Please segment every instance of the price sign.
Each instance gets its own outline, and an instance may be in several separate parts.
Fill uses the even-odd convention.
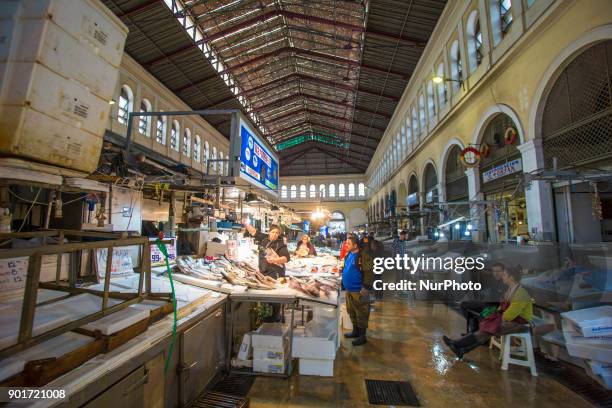
[[[5,292],[24,288],[27,274],[28,264],[28,257],[22,257],[18,258],[0,259],[0,292]]]
[[[156,245],[151,245],[151,262],[152,266],[163,265],[165,264],[165,259],[163,254]],[[168,254],[168,259],[170,263],[174,262],[176,259],[176,241],[174,239],[172,244],[165,244]],[[155,241],[154,239],[151,241]]]
[[[116,277],[123,277],[128,276],[134,273],[131,255],[129,248],[114,248],[112,253],[111,278]],[[97,249],[96,251],[98,275],[101,278],[105,277],[106,269],[106,264],[108,255],[108,251],[107,247],[102,249]]]

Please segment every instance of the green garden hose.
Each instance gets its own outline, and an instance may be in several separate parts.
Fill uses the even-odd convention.
[[[173,318],[172,339],[169,347],[168,354],[165,364],[164,369],[164,373],[166,373],[170,362],[174,346],[176,341],[177,327],[177,310],[176,297],[171,270],[169,263],[169,257],[166,246],[162,242],[159,237],[156,241],[157,246],[164,256],[168,275],[171,287],[173,310]]]

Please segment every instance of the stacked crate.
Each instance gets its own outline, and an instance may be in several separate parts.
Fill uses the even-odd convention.
[[[88,173],[96,169],[102,146],[104,133],[116,87],[123,50],[128,31],[126,26],[98,0],[4,0],[0,11],[0,43],[0,154],[22,157]]]

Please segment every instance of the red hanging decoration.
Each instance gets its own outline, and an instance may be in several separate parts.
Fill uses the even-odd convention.
[[[480,162],[481,154],[478,149],[471,146],[468,146],[462,150],[460,155],[460,159],[462,163],[465,167],[474,167],[478,166],[479,162]]]

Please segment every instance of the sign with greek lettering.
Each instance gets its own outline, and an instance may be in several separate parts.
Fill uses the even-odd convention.
[[[483,183],[489,182],[503,177],[514,173],[522,171],[522,162],[520,158],[518,158],[503,164],[495,167],[483,173]]]

